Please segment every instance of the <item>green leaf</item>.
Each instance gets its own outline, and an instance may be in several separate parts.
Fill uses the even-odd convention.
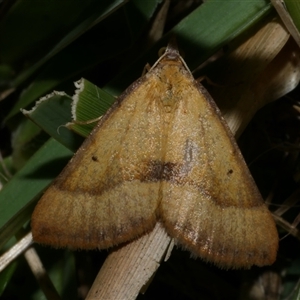
[[[77,121],[89,121],[92,119],[96,119],[103,115],[115,100],[112,96],[85,79],[83,78],[74,84],[77,88],[73,97],[72,97],[62,92],[54,92],[40,99],[30,111],[22,110],[22,112],[36,124],[51,136],[71,150],[75,152],[83,141],[83,140],[68,129],[70,129],[86,138],[96,123],[84,124],[70,123],[72,118],[71,113],[71,101],[73,101],[72,108],[73,119]]]
[[[299,1],[291,0],[285,0],[284,2],[289,13],[291,17],[292,18],[294,23],[300,33],[300,5]]]
[[[42,98],[37,102],[35,107],[30,110],[31,111],[22,110],[24,114],[28,117],[36,124],[59,142],[68,148],[72,151],[76,151],[76,150],[80,145],[82,143],[83,139],[77,136],[63,125],[71,121],[71,105],[72,97],[68,95],[63,92],[54,92]]]
[[[130,63],[125,71],[117,76],[112,82],[105,86],[105,90],[114,95],[119,95],[128,85],[139,77],[146,63],[156,61],[158,57],[157,54],[160,48],[166,46],[171,36],[175,35],[177,39],[179,47],[184,53],[184,59],[191,70],[197,67],[227,43],[231,41],[255,25],[262,20],[262,18],[274,11],[270,3],[264,0],[240,1],[222,1],[208,0],[191,13],[179,23],[154,46],[150,50],[139,57],[134,63]]]
[[[6,287],[14,273],[16,269],[17,265],[17,263],[15,262],[11,264],[8,267],[0,273],[0,296],[1,296]]]
[[[22,83],[38,69],[43,65],[45,66],[32,83],[22,94],[19,100],[6,118],[6,120],[18,113],[20,108],[26,108],[31,103],[60,84],[75,77],[79,73],[92,67],[122,52],[132,44],[133,39],[131,25],[128,20],[124,10],[113,11],[127,1],[121,0],[109,1],[94,1],[94,3],[84,15],[86,17],[79,22],[70,31],[65,34],[58,43],[53,45],[53,48],[34,65],[20,74],[12,83],[14,87],[18,86]],[[143,21],[145,25],[152,16],[154,7],[158,4],[153,0],[148,3],[148,10],[140,12],[147,16]],[[114,25],[119,23],[119,28]],[[144,24],[140,24],[141,29]],[[50,61],[45,65],[48,60]]]
[[[112,96],[87,80],[83,78],[80,81],[76,82],[76,87],[78,88],[74,97],[74,103],[72,108],[73,114],[73,118],[77,121],[87,121],[91,120],[96,119],[103,115],[115,100]],[[82,126],[75,123],[68,127],[83,136],[87,136],[96,124],[95,122],[90,124]]]
[[[23,225],[29,219],[36,202],[37,198],[41,193],[59,173],[70,158],[73,153],[59,143],[52,139],[50,139],[47,143],[38,150],[32,158],[28,160],[27,164],[6,184],[0,193],[0,247],[4,245]]]

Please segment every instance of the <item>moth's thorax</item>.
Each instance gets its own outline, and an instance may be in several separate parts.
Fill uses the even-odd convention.
[[[149,76],[153,76],[153,80],[156,82],[155,87],[156,100],[159,101],[162,106],[163,110],[167,113],[171,113],[175,110],[179,103],[182,99],[182,95],[184,91],[186,85],[192,83],[193,79],[190,75],[190,73],[182,63],[179,57],[175,59],[163,59],[152,72],[151,70]]]

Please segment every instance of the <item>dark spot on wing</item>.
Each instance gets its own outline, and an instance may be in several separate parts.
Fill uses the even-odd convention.
[[[232,173],[233,175],[233,170],[231,168],[230,170],[228,170],[227,174],[229,177]]]
[[[96,162],[98,161],[98,157],[96,156],[92,156],[92,160]]]

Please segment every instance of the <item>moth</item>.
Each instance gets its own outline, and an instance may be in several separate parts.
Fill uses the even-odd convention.
[[[31,223],[33,238],[36,242],[57,247],[69,247],[73,249],[99,249],[108,248],[134,239],[152,230],[156,222],[161,222],[169,235],[182,247],[189,250],[192,254],[223,268],[248,268],[254,265],[260,266],[269,265],[275,261],[278,245],[278,235],[273,217],[265,205],[240,152],[232,134],[215,103],[203,86],[195,80],[175,45],[170,43],[165,52],[145,75],[130,85],[101,119],[92,132],[65,168],[44,194],[34,210]]]

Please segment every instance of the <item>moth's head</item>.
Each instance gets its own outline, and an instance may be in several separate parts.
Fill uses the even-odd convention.
[[[160,60],[165,60],[163,59],[170,60],[178,60],[180,57],[180,55],[175,37],[174,37],[172,38],[171,38],[167,46],[160,49],[159,52]]]

